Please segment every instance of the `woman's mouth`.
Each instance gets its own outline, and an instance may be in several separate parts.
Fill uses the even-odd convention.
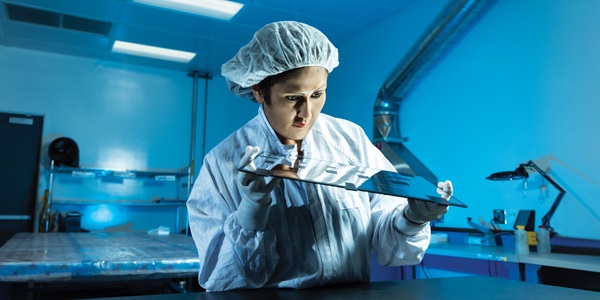
[[[309,124],[307,123],[293,123],[292,126],[299,128],[304,128]]]

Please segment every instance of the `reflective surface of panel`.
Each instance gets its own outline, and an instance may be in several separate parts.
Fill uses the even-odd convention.
[[[238,170],[245,172],[252,173],[262,176],[272,176],[312,183],[333,186],[352,190],[369,192],[409,198],[422,201],[434,202],[439,204],[463,207],[468,207],[453,196],[448,201],[442,198],[436,193],[437,186],[419,176],[402,174],[388,171],[333,162],[329,162],[305,157],[294,157],[272,154],[261,153],[255,157],[254,162]]]

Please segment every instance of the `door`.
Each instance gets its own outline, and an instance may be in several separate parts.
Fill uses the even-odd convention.
[[[0,171],[0,247],[17,232],[31,232],[33,228],[38,185],[40,152],[43,126],[43,116],[38,116],[22,114],[0,112],[0,157],[2,161]]]

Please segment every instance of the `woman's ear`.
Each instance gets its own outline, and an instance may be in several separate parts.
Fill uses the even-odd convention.
[[[255,99],[257,103],[263,104],[264,102],[264,96],[258,85],[254,85],[251,87]]]

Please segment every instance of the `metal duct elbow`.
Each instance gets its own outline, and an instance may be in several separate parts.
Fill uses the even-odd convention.
[[[374,107],[374,141],[400,172],[422,176],[433,182],[438,180],[412,153],[401,144],[407,140],[401,136],[399,125],[400,103],[405,99],[412,89],[432,67],[438,61],[447,53],[450,49],[466,32],[479,17],[493,4],[496,0],[451,0],[442,10],[392,71],[379,91]]]

